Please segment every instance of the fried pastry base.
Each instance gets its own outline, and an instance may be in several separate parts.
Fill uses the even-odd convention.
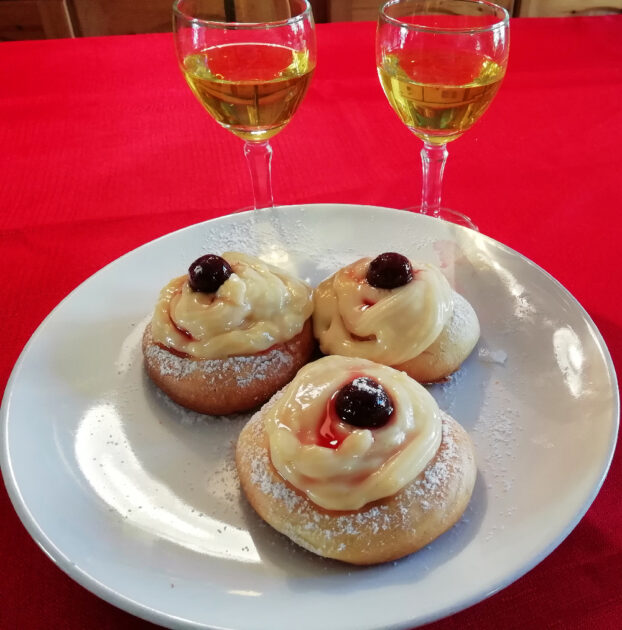
[[[452,417],[442,413],[443,438],[438,451],[421,474],[393,496],[371,503],[356,511],[343,512],[326,510],[318,506],[281,477],[271,463],[267,435],[264,429],[263,414],[265,407],[257,412],[241,432],[236,446],[236,463],[242,489],[255,510],[266,522],[296,543],[317,555],[359,565],[366,565],[392,561],[417,551],[451,528],[461,517],[471,497],[476,477],[476,467],[472,445],[468,434]]]
[[[273,394],[292,379],[300,367],[308,361],[315,348],[310,318],[300,333],[288,341],[278,344],[263,352],[250,355],[239,355],[221,359],[200,360],[178,355],[159,345],[153,339],[150,324],[146,327],[142,342],[145,368],[152,381],[175,402],[197,412],[215,415],[223,415],[251,410],[266,402]]]

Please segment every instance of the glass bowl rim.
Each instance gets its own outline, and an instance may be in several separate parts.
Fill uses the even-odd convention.
[[[174,17],[181,18],[190,23],[198,24],[207,28],[232,29],[268,29],[291,25],[295,23],[312,17],[312,8],[309,0],[298,0],[304,5],[304,9],[296,15],[286,19],[269,22],[244,22],[209,20],[194,17],[179,7],[188,0],[174,0],[173,7],[173,13]]]
[[[496,22],[484,26],[462,27],[446,27],[428,26],[420,24],[411,24],[403,22],[386,14],[385,9],[404,1],[402,0],[389,0],[380,4],[378,19],[379,23],[383,21],[394,26],[410,30],[441,34],[480,33],[508,27],[510,18],[509,13],[505,8],[492,2],[485,0],[452,0],[455,4],[462,3],[460,4],[471,5],[476,4],[485,6],[501,13]]]

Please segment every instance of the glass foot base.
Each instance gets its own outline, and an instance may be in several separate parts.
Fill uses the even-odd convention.
[[[443,207],[439,209],[438,214],[433,214],[426,212],[424,214],[474,230],[479,232],[478,228],[469,217],[455,210]],[[422,213],[421,206],[412,206],[405,209],[409,211]]]

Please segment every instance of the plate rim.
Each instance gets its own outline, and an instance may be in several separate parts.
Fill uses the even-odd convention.
[[[299,210],[341,210],[362,209],[401,214],[406,211],[389,207],[366,204],[332,203],[321,203],[281,205],[266,209],[227,214],[188,225],[141,244],[107,263],[81,282],[59,301],[38,325],[22,349],[6,383],[0,408],[0,469],[7,493],[20,521],[36,544],[52,562],[74,581],[91,593],[112,605],[139,618],[167,627],[203,630],[237,630],[232,626],[216,626],[176,616],[148,606],[108,586],[79,567],[54,544],[34,517],[21,493],[13,468],[8,435],[13,389],[32,346],[37,342],[51,318],[73,295],[106,271],[144,248],[152,247],[161,241],[200,227],[229,220],[233,216],[248,216],[275,211],[284,212]],[[479,234],[505,252],[517,256],[546,277],[580,309],[580,313],[585,320],[603,357],[612,384],[611,427],[607,456],[603,460],[597,482],[592,488],[587,499],[565,526],[561,535],[544,548],[516,571],[483,594],[465,596],[451,606],[418,620],[406,620],[387,626],[377,627],[376,630],[399,630],[413,627],[413,622],[418,626],[452,615],[490,597],[522,577],[549,555],[567,538],[590,508],[601,489],[609,471],[618,440],[620,420],[620,395],[617,374],[609,349],[599,329],[579,300],[558,280],[534,261],[511,247],[489,236]],[[433,217],[411,212],[416,221],[439,221]],[[451,228],[458,233],[469,228],[452,224]]]

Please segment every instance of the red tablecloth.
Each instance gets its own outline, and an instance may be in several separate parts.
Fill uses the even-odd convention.
[[[171,35],[156,35],[0,44],[0,226],[4,328],[0,378],[4,384],[24,344],[48,312],[71,290],[99,268],[132,248],[173,230],[250,204],[250,189],[240,141],[216,125],[195,101],[177,69]],[[622,305],[618,248],[621,235],[622,173],[622,16],[589,18],[513,20],[510,68],[505,83],[490,110],[472,131],[451,145],[445,183],[444,203],[471,215],[483,231],[529,257],[560,280],[586,308],[603,334],[619,370],[622,365]],[[309,94],[291,125],[274,139],[274,186],[277,203],[346,202],[402,207],[418,202],[420,191],[419,142],[398,122],[379,87],[374,64],[374,27],[372,23],[318,25],[319,62]],[[523,578],[486,601],[431,626],[435,629],[618,628],[622,625],[622,464],[615,457],[607,481],[587,515],[559,548]],[[3,490],[0,495],[2,560],[0,628],[133,629],[153,627],[94,597],[56,568],[27,535]]]

